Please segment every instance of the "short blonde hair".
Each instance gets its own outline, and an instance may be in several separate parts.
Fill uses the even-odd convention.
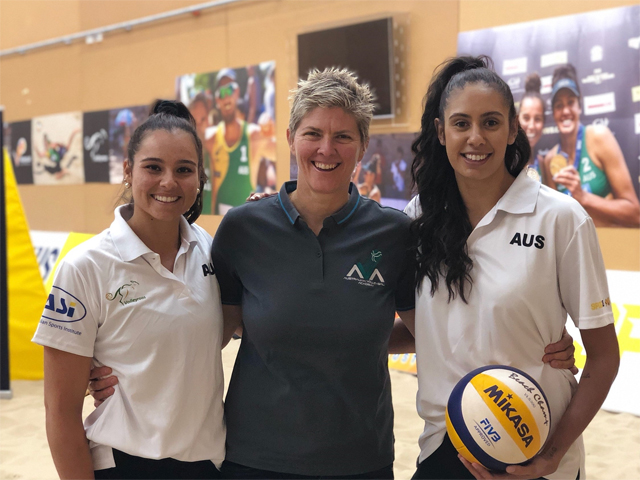
[[[360,134],[361,143],[365,145],[369,138],[369,128],[375,106],[374,102],[375,98],[368,85],[359,83],[356,75],[347,69],[332,67],[321,71],[315,69],[310,72],[306,80],[300,80],[296,88],[290,92],[291,110],[290,114],[289,129],[293,137],[297,128],[304,117],[317,107],[326,108],[339,107],[354,117]]]

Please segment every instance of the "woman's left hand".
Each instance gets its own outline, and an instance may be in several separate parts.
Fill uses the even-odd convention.
[[[585,191],[582,190],[580,177],[578,172],[574,166],[570,165],[562,169],[553,177],[553,181],[557,184],[562,185],[569,190],[573,198],[580,202],[580,199]]]
[[[479,464],[469,462],[460,455],[458,457],[465,466],[475,478],[479,480],[490,479],[511,479],[528,480],[540,478],[557,471],[558,463],[548,459],[543,455],[539,455],[533,458],[531,462],[526,465],[510,465],[505,473],[491,472],[483,466]]]

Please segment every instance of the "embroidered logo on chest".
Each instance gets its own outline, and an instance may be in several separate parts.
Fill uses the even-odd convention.
[[[136,297],[136,289],[140,284],[136,280],[132,280],[120,286],[114,293],[106,293],[106,299],[110,301],[117,300],[122,306],[140,301],[146,299],[146,295]]]
[[[522,234],[517,231],[510,242],[510,245],[514,245],[528,247],[535,246],[535,248],[540,249],[544,248],[545,237],[541,235],[529,234]]]
[[[370,286],[384,286],[385,282],[383,277],[378,269],[379,263],[382,256],[381,251],[373,250],[365,261],[355,263],[344,278],[345,280],[356,281],[361,285]]]

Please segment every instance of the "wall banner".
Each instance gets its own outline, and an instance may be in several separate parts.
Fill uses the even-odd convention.
[[[271,61],[239,68],[224,68],[218,71],[184,75],[176,78],[176,98],[188,106],[196,121],[198,134],[204,146],[204,166],[208,179],[203,192],[203,214],[225,214],[230,208],[243,204],[251,192],[275,193],[277,189],[276,179],[275,94],[275,62]]]
[[[32,163],[33,179],[35,184],[44,185],[57,185],[80,184],[85,182],[82,141],[82,112],[73,112],[37,117],[31,120],[31,132],[33,159]]]
[[[104,111],[86,112],[83,115],[83,157],[86,182],[100,182],[109,183],[109,110]]]
[[[31,121],[22,121],[6,124],[4,143],[11,159],[16,180],[18,184],[33,184],[32,159]]]
[[[640,5],[579,14],[460,33],[458,37],[458,55],[487,55],[493,58],[495,69],[509,85],[517,103],[523,98],[528,74],[538,73],[541,81],[540,93],[544,102],[545,121],[540,140],[533,145],[534,157],[543,162],[550,151],[555,155],[563,124],[569,120],[558,110],[555,115],[551,103],[552,80],[555,70],[568,64],[575,66],[578,87],[581,95],[579,121],[587,127],[582,158],[575,168],[580,172],[582,190],[607,198],[635,189],[636,196],[640,196]],[[597,147],[594,138],[606,139],[608,148]],[[618,218],[611,218],[613,224],[624,223]]]

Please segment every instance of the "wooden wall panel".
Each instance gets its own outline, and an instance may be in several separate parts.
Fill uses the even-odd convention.
[[[173,97],[175,77],[184,73],[214,71],[226,66],[235,67],[271,60],[276,60],[276,127],[278,142],[278,183],[287,180],[289,175],[289,154],[285,139],[289,108],[287,97],[297,80],[297,35],[303,32],[390,16],[400,20],[406,29],[405,57],[406,81],[400,92],[406,97],[406,111],[396,120],[373,121],[371,133],[416,131],[419,127],[422,100],[434,68],[446,58],[456,53],[457,32],[626,5],[637,4],[637,0],[566,0],[519,1],[515,0],[329,1],[266,0],[258,2],[244,2],[204,12],[197,18],[190,15],[120,33],[106,34],[102,43],[87,45],[81,42],[0,59],[0,102],[6,106],[5,119],[10,122],[40,115],[76,110],[88,111],[148,103],[157,97]],[[92,0],[0,0],[0,49],[8,48],[197,4],[201,0]],[[71,187],[19,186],[30,226],[35,229],[76,231],[98,233],[112,222],[112,211],[120,186],[95,184]],[[599,229],[599,234],[608,268],[640,270],[640,230]],[[197,222],[214,234],[221,217],[205,216]]]

